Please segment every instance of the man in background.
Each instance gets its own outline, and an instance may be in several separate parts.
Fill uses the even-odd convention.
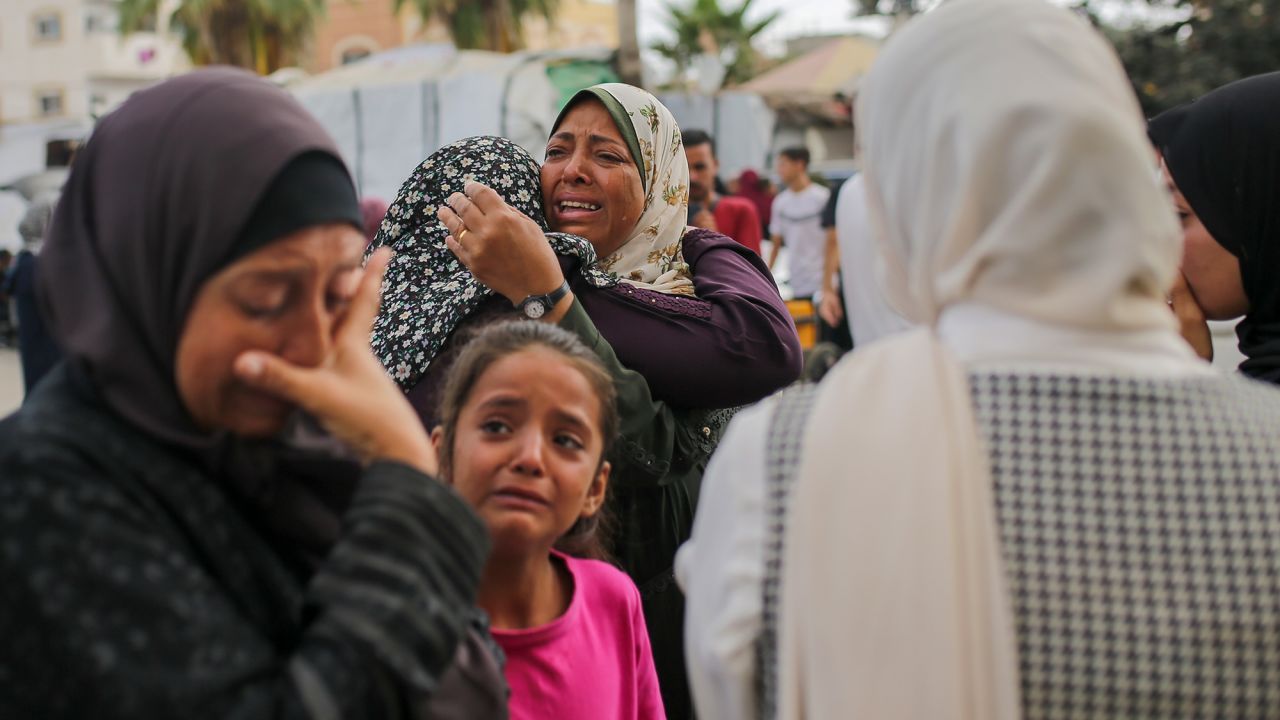
[[[13,299],[17,311],[19,352],[25,387],[27,396],[37,383],[60,359],[60,352],[45,326],[38,306],[36,288],[38,254],[49,229],[58,197],[51,195],[35,199],[21,221],[18,228],[24,244],[4,279],[2,292]]]
[[[789,285],[794,298],[812,300],[822,287],[826,237],[821,223],[822,213],[830,194],[828,189],[812,182],[808,172],[810,153],[806,147],[790,147],[781,151],[777,157],[776,169],[785,188],[774,198],[770,231],[772,246],[768,262],[770,269],[775,266],[782,246],[788,247]]]
[[[755,207],[750,201],[743,198],[719,194],[716,189],[719,168],[713,138],[703,130],[691,129],[682,132],[682,140],[689,167],[690,180],[689,191],[689,225],[717,231],[733,239],[757,253],[761,253],[761,223]]]
[[[854,344],[841,292],[843,281],[836,227],[836,207],[842,184],[838,183],[830,189],[828,200],[822,212],[821,225],[825,234],[823,273],[821,290],[816,300],[818,315],[822,323],[819,329],[819,336],[822,340],[835,344],[843,353],[853,349]]]
[[[13,253],[6,249],[0,249],[0,348],[9,347],[16,343],[16,331],[10,311],[11,301],[5,288],[6,283],[4,281],[7,277],[13,261]]]

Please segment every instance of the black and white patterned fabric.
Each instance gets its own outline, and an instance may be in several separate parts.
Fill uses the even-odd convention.
[[[598,269],[595,249],[585,238],[549,231],[542,205],[539,165],[529,153],[512,141],[498,137],[479,136],[460,140],[445,146],[424,160],[405,182],[385,216],[367,254],[385,245],[396,251],[384,280],[382,305],[372,331],[372,348],[390,375],[405,390],[413,389],[461,320],[469,315],[493,292],[477,280],[444,244],[448,231],[435,215],[451,194],[462,191],[466,180],[476,180],[494,189],[507,203],[540,224],[558,255],[579,257],[582,276],[595,287],[610,287],[618,283],[616,276]]]
[[[1008,372],[969,375],[977,420],[989,449],[1001,543],[1016,621],[1023,716],[1029,720],[1092,718],[1280,718],[1280,390],[1244,378],[1223,376],[1169,380]],[[792,434],[790,440],[770,440],[769,463],[796,467],[804,422],[775,422],[776,432]],[[775,664],[762,662],[760,675],[776,676]],[[767,633],[776,632],[776,616],[764,616]],[[767,564],[766,573],[776,578],[780,570]],[[780,511],[769,508],[770,523]]]
[[[784,551],[787,500],[802,456],[803,431],[815,398],[817,385],[804,383],[776,396],[765,453],[766,465],[765,519],[766,525],[763,546],[764,571],[762,586],[762,632],[756,644],[757,668],[777,668],[777,634],[782,562]],[[761,718],[775,718],[777,705],[777,674],[773,671],[757,673],[757,700]]]
[[[1239,377],[1173,381],[1015,374],[985,374],[970,377],[976,413],[990,450],[1000,533],[1017,626],[1023,704],[1026,718],[1280,718],[1280,391]]]

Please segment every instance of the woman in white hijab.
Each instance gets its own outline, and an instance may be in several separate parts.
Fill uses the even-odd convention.
[[[1178,230],[1168,199],[1156,185],[1139,109],[1113,51],[1100,36],[1068,11],[1037,0],[951,0],[892,37],[860,91],[858,121],[870,210],[889,268],[889,294],[922,327],[854,352],[817,388],[792,393],[738,416],[708,470],[691,541],[681,551],[676,572],[688,591],[687,644],[699,717],[1002,719],[1020,717],[1276,717],[1280,710],[1280,448],[1280,393],[1261,384],[1214,373],[1179,337],[1164,298],[1178,268]]]

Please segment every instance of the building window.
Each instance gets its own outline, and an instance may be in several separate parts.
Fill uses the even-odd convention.
[[[61,15],[56,12],[43,12],[34,16],[33,20],[35,37],[38,42],[59,42],[62,38]]]
[[[111,9],[105,8],[100,10],[88,9],[85,18],[85,30],[87,34],[108,33],[115,33],[118,29],[118,17]]]
[[[54,117],[64,115],[64,92],[60,89],[46,89],[37,91],[36,96],[37,106],[40,117]]]

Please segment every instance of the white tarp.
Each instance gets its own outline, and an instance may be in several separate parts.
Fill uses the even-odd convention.
[[[699,129],[716,135],[715,120],[716,109],[714,96],[692,93],[659,93],[659,99],[672,113],[682,130],[689,129]]]
[[[299,100],[323,125],[337,144],[339,150],[347,161],[353,172],[358,174],[355,165],[355,161],[359,154],[359,131],[353,90],[342,90],[297,95]]]
[[[752,169],[762,172],[772,165],[770,158],[776,121],[776,115],[759,95],[747,92],[723,92],[717,96],[718,107],[716,129],[717,148],[721,177],[727,180],[738,176],[743,170]]]
[[[446,143],[475,135],[500,135],[512,139],[539,158],[555,115],[558,93],[546,75],[546,61],[574,56],[598,59],[593,53],[523,53],[503,54],[454,50],[450,47],[426,46],[394,51],[293,84],[289,88],[334,136],[364,195],[393,200],[404,180],[425,157]]]
[[[660,95],[660,99],[670,110],[682,129],[700,129],[711,133],[715,138],[721,178],[726,180],[737,176],[741,171],[749,168],[761,171],[770,166],[769,158],[773,144],[776,115],[758,94],[739,91],[725,91],[713,96],[691,93],[670,93]]]
[[[392,201],[404,181],[434,146],[433,140],[436,134],[433,101],[436,89],[434,84],[418,84],[371,86],[357,91],[362,121],[363,150],[359,168],[353,168],[362,194]]]

